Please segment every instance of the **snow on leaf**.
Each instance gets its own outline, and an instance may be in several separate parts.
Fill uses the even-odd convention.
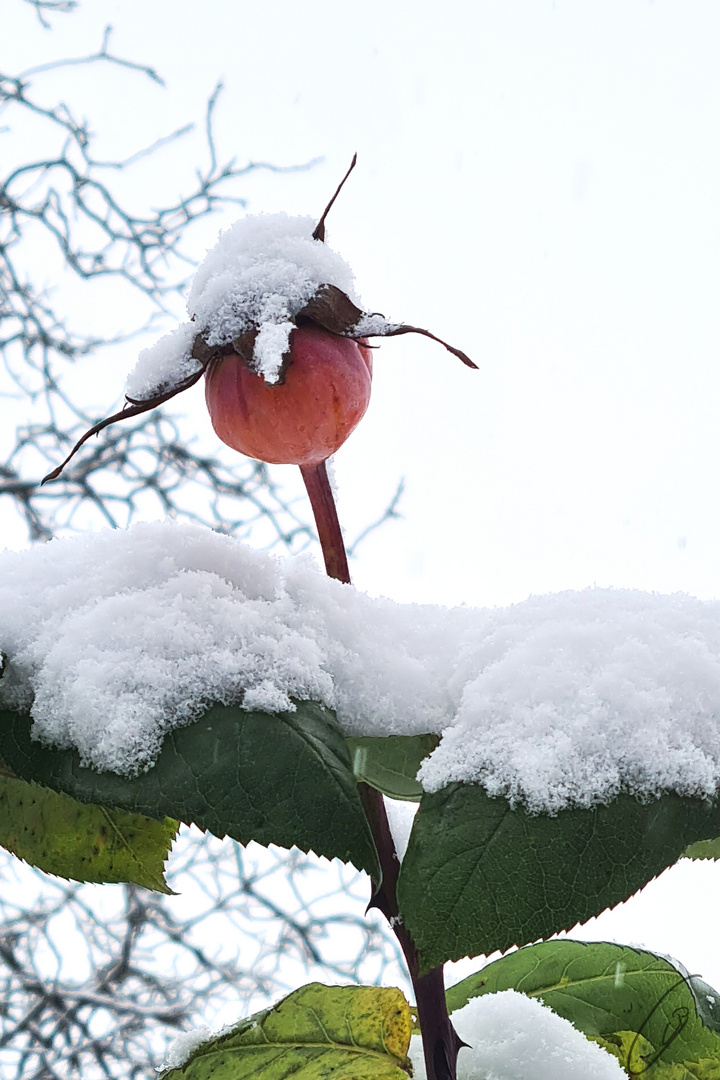
[[[583,943],[568,939],[528,946],[495,961],[448,990],[448,1007],[455,1018],[468,1002],[512,989],[542,1002],[589,1037],[597,1039],[621,1060],[624,1067],[631,1066],[636,1072],[662,1076],[662,1066],[686,1066],[688,1077],[717,1075],[720,1069],[720,995],[696,976],[691,975],[675,961],[651,952],[606,942]],[[703,1071],[697,1071],[693,1065],[703,1060]],[[683,1077],[682,1070],[667,1075]],[[708,1070],[712,1062],[715,1072]]]
[[[317,704],[301,702],[294,711],[271,716],[232,707],[214,706],[196,722],[167,735],[155,764],[141,775],[128,777],[83,767],[75,750],[49,750],[30,738],[29,718],[17,712],[0,712],[0,756],[17,775],[67,794],[80,801],[159,818],[167,815],[211,832],[221,839],[227,834],[244,845],[253,840],[263,845],[275,844],[349,862],[375,876],[378,872],[375,848],[361,805],[347,747],[332,715]]]
[[[453,1025],[467,1046],[460,1050],[457,1065],[457,1080],[477,1080],[484,1078],[499,1080],[621,1080],[628,1077],[614,1057],[604,1049],[589,1040],[569,1022],[538,1002],[509,989],[480,998],[474,998],[452,1016]],[[411,1049],[415,1080],[425,1080],[426,1075],[418,1038],[413,1037]]]
[[[271,713],[292,710],[292,701],[315,701],[334,713],[345,735],[355,739],[435,735],[441,738],[405,791],[387,790],[392,795],[440,791],[450,783],[473,784],[533,813],[556,814],[568,807],[594,807],[626,793],[648,800],[668,791],[690,798],[715,798],[720,774],[720,605],[680,594],[665,596],[633,590],[589,589],[533,598],[506,608],[472,609],[397,604],[328,579],[308,557],[280,560],[204,528],[164,522],[55,541],[26,551],[0,554],[0,651],[7,657],[0,687],[0,707],[32,713],[34,736],[49,745],[77,748],[85,765],[129,775],[150,766],[168,733],[197,720],[214,703]]]

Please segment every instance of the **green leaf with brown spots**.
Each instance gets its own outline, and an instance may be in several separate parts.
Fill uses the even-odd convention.
[[[412,1069],[407,1056],[411,1030],[410,1008],[400,990],[386,987],[330,986],[314,983],[295,991],[272,1008],[245,1019],[233,1029],[210,1039],[192,1051],[183,1065],[173,1065],[161,1073],[160,1080],[279,1080],[407,1080]]]
[[[171,818],[159,820],[117,809],[79,802],[71,797],[9,775],[4,770],[0,776],[0,845],[31,865],[53,874],[78,881],[100,883],[127,882],[165,893],[171,892],[164,879],[164,865],[179,823]]]

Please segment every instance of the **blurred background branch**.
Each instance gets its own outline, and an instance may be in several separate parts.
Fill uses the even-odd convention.
[[[64,388],[68,368],[88,354],[101,363],[103,349],[134,337],[172,313],[171,301],[183,297],[194,264],[182,245],[189,225],[231,204],[245,205],[236,193],[238,179],[273,165],[219,159],[211,122],[221,87],[217,86],[208,103],[205,121],[207,165],[196,170],[194,186],[176,199],[144,212],[121,202],[108,178],[189,133],[189,124],[122,160],[100,160],[95,153],[95,135],[64,101],[45,105],[32,80],[60,67],[96,63],[120,65],[136,76],[161,81],[153,69],[112,54],[107,30],[100,51],[90,56],[43,64],[16,76],[0,74],[0,121],[4,134],[22,126],[29,117],[42,126],[34,129],[33,149],[41,151],[36,159],[15,164],[0,180],[0,354],[5,375],[0,392],[17,416],[32,406],[32,422],[19,424],[0,467],[0,495],[11,500],[33,539],[46,539],[77,522],[78,510],[86,511],[82,525],[126,525],[141,505],[147,511],[202,520],[211,527],[244,535],[261,517],[270,528],[269,542],[306,542],[312,533],[270,479],[265,466],[236,458],[229,465],[196,452],[179,438],[176,419],[163,411],[103,437],[83,460],[54,485],[40,489],[39,479],[95,420],[83,402]],[[33,273],[47,244],[59,251],[65,268],[80,283],[109,278],[141,295],[148,313],[144,324],[108,337],[88,333],[62,310],[62,292],[40,286]],[[42,14],[71,11],[72,5],[27,1]],[[237,497],[248,501],[238,509]]]

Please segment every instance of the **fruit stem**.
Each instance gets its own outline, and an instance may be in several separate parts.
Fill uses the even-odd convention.
[[[313,465],[301,465],[300,469],[314,515],[327,575],[349,585],[350,579],[347,557],[334,499],[327,472],[326,461]]]
[[[388,820],[383,796],[380,791],[360,781],[358,791],[377,849],[381,871],[381,881],[372,880],[372,896],[367,908],[376,907],[385,915],[403,951],[415,994],[428,1080],[456,1080],[457,1055],[463,1044],[452,1025],[447,1009],[442,965],[421,975],[418,950],[399,913],[397,887],[400,864]],[[325,461],[318,464],[300,467],[315,519],[328,576],[349,584],[350,578],[346,552]]]

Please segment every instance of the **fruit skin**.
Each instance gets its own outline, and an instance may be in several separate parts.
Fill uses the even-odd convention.
[[[294,329],[290,341],[290,359],[283,384],[268,384],[263,377],[250,370],[240,356],[232,353],[213,362],[205,374],[206,401],[214,430],[223,442],[247,456],[269,463],[280,464],[314,465],[327,459],[343,444],[362,418],[369,404],[373,356],[365,342],[337,336],[309,324]]]

